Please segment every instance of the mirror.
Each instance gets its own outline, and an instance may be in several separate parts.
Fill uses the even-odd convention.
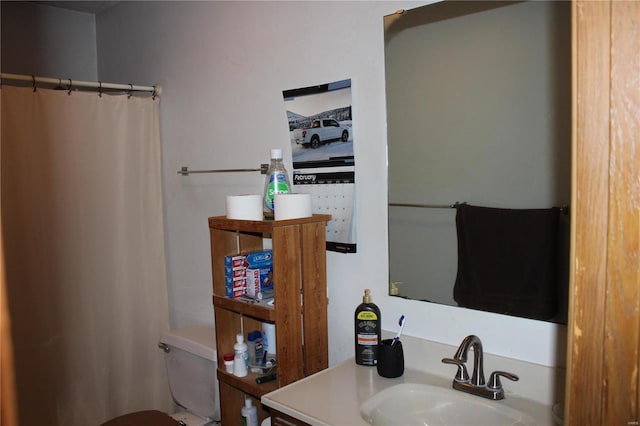
[[[500,209],[548,209],[571,204],[571,23],[569,2],[537,1],[525,2],[445,1],[386,16],[384,20],[388,149],[389,255],[390,295],[456,306],[453,288],[458,274],[457,203]],[[558,214],[555,296],[550,298],[554,314],[543,318],[506,310],[478,309],[556,322],[566,323],[569,249],[569,214]]]

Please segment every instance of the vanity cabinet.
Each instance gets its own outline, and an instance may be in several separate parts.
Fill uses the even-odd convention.
[[[272,220],[258,221],[234,220],[222,216],[209,218],[213,288],[213,300],[216,334],[222,425],[239,424],[245,397],[249,397],[258,408],[260,421],[270,414],[259,403],[262,395],[324,369],[328,366],[327,294],[326,279],[326,222],[330,220],[331,215],[314,215],[309,218],[276,221]],[[265,249],[264,241],[270,239],[273,252],[274,303],[270,305],[264,302],[254,303],[240,299],[227,298],[225,292],[225,256],[241,254]],[[261,374],[250,373],[244,377],[238,377],[225,371],[223,355],[232,352],[236,340],[236,334],[241,333],[246,337],[248,332],[261,329],[263,321],[276,324],[276,343],[277,373],[276,380],[257,385],[256,380]]]
[[[308,424],[288,415],[272,409],[271,412],[271,426],[309,426]]]

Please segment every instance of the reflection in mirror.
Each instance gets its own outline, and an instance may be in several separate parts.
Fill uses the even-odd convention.
[[[518,2],[448,1],[429,5],[385,17],[385,50],[388,150],[390,295],[557,322],[566,322],[569,248],[569,214],[559,213],[553,227],[539,232],[531,222],[519,222],[512,214],[550,212],[553,206],[569,206],[571,187],[571,89],[570,2]],[[476,268],[465,272],[463,262],[458,261],[459,240],[462,231],[455,221],[461,210],[456,203],[492,208],[483,212],[509,215],[506,220],[501,216],[475,227],[487,234],[476,240],[470,264]],[[462,272],[480,277],[475,281],[485,286],[474,290],[491,299],[501,301],[498,307],[465,305],[454,297],[454,285]],[[541,315],[512,308],[527,303],[527,297],[537,292],[537,302],[550,302]],[[542,232],[554,253],[540,253],[544,245],[535,236]],[[510,249],[506,244],[524,245],[525,249]],[[489,268],[492,272],[484,277],[478,270]],[[510,292],[515,300],[505,300]]]

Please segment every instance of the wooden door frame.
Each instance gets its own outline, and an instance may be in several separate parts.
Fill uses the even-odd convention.
[[[572,196],[572,254],[568,335],[565,410],[565,425],[637,425],[640,402],[639,382],[640,314],[640,100],[640,1],[602,1],[574,0],[572,6],[573,79]]]

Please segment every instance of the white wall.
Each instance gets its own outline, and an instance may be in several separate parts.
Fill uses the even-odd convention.
[[[2,45],[1,54],[2,72],[81,80],[93,81],[97,80],[96,26],[94,14],[66,10],[51,6],[27,2],[1,1],[1,23]]]
[[[383,327],[393,329],[401,312],[408,316],[407,334],[456,345],[469,332],[482,336],[486,351],[548,365],[563,363],[563,355],[556,361],[556,340],[564,342],[563,329],[555,325],[387,297],[386,129],[385,117],[382,17],[402,7],[415,7],[420,3],[374,2],[145,2],[123,3],[97,17],[99,75],[102,80],[143,84],[162,83],[164,92],[161,100],[168,273],[172,326],[212,322],[209,246],[206,217],[224,213],[224,195],[260,192],[263,183],[260,174],[180,176],[176,173],[182,164],[194,168],[254,167],[267,160],[270,147],[282,147],[289,153],[287,125],[280,91],[345,78],[352,78],[357,164],[358,254],[348,255],[328,252],[330,359],[332,364],[352,356],[352,315],[365,287],[370,287],[383,313]]]
[[[195,323],[213,324],[207,216],[224,214],[224,198],[226,194],[260,193],[264,178],[257,173],[180,176],[176,172],[183,164],[193,169],[253,167],[267,161],[270,147],[282,147],[290,159],[289,137],[281,90],[352,78],[352,86],[356,165],[358,253],[349,255],[328,252],[330,363],[334,364],[353,356],[353,312],[367,286],[383,312],[383,328],[394,329],[400,313],[408,316],[406,334],[456,345],[471,332],[482,337],[486,352],[552,366],[563,361],[564,328],[551,324],[387,297],[388,268],[387,253],[386,142],[383,49],[383,16],[401,8],[411,8],[427,2],[234,2],[124,2],[97,16],[98,70],[103,82],[162,83],[161,116],[163,147],[163,177],[171,322],[174,327]]]

